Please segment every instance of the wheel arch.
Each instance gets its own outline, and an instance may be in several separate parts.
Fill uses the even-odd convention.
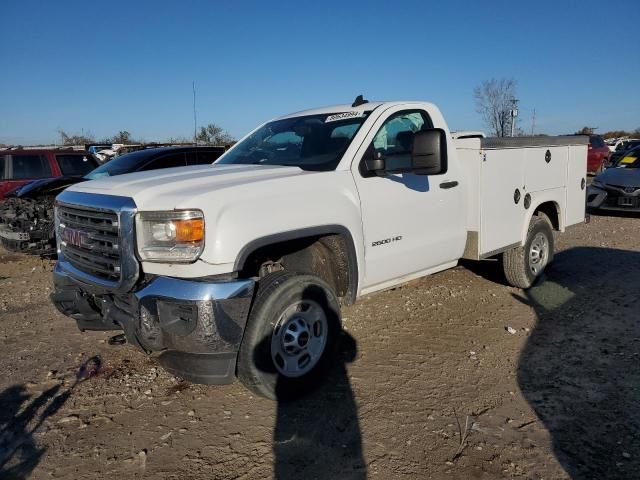
[[[554,195],[536,199],[532,199],[532,204],[525,215],[524,222],[522,226],[521,245],[526,244],[528,228],[531,222],[532,218],[542,212],[549,220],[551,224],[552,230],[562,232],[565,230],[563,213],[560,202]]]
[[[558,231],[563,231],[564,227],[562,215],[561,210],[559,204],[555,201],[546,201],[539,204],[533,211],[533,215],[537,215],[538,213],[542,213],[546,215],[549,219],[551,223],[553,230]]]
[[[321,225],[267,235],[253,240],[241,248],[234,263],[234,270],[245,275],[255,275],[258,264],[264,259],[281,259],[287,269],[315,274],[331,285],[346,305],[354,303],[357,295],[359,274],[356,246],[351,233],[344,225]]]

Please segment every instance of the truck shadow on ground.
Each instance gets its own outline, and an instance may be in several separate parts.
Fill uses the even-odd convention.
[[[291,390],[292,385],[278,377],[275,389],[277,400],[276,417],[273,434],[273,478],[277,480],[288,480],[294,478],[310,478],[320,480],[358,480],[367,478],[366,466],[363,454],[362,437],[355,398],[349,379],[346,365],[354,361],[357,354],[357,345],[355,339],[341,328],[336,338],[333,360],[320,378],[315,376],[305,382],[304,395]],[[256,365],[266,373],[276,374],[270,358],[267,362],[259,352],[270,351],[264,347],[271,341],[267,337],[254,351]],[[327,299],[322,300],[316,297],[316,301],[325,306],[325,312],[339,323],[339,313],[332,310]]]
[[[640,284],[640,252],[601,248],[580,247],[558,253],[544,280],[526,292],[528,304],[535,309],[538,320],[519,359],[518,382],[524,396],[550,433],[555,456],[573,479],[637,479],[640,471],[640,301],[638,294]]]
[[[502,260],[498,258],[490,258],[478,261],[463,259],[459,260],[459,265],[470,271],[476,275],[481,277],[494,283],[506,286],[509,286],[504,273]]]
[[[37,446],[34,435],[47,419],[56,414],[69,398],[78,384],[96,374],[101,364],[99,357],[92,357],[80,366],[71,385],[65,388],[61,382],[36,395],[29,394],[26,385],[12,385],[0,393],[0,480],[16,480],[28,478],[44,456],[46,449]]]
[[[362,436],[359,423],[357,407],[348,376],[346,365],[355,359],[357,350],[355,339],[343,331],[339,343],[338,360],[331,370],[326,380],[313,391],[297,400],[278,402],[276,420],[273,436],[274,468],[274,479],[281,480],[294,478],[335,479],[363,479],[367,477],[362,448]]]

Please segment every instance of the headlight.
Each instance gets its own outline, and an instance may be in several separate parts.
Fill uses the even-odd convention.
[[[188,263],[197,260],[204,248],[204,217],[202,211],[192,210],[185,210],[181,211],[141,212],[136,215],[137,249],[140,259],[144,261],[161,262],[177,262]]]
[[[603,189],[605,188],[604,184],[602,182],[595,180],[593,180],[590,185],[591,186]]]

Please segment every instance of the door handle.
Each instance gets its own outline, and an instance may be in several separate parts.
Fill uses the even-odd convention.
[[[447,189],[455,187],[458,185],[458,181],[447,181],[449,182],[444,182],[439,185],[441,189]]]

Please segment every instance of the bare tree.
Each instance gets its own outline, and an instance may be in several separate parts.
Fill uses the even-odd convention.
[[[589,127],[585,126],[580,130],[576,132],[576,135],[590,135],[594,134],[595,128],[593,127]]]
[[[213,145],[227,145],[235,142],[234,137],[213,122],[205,127],[201,127],[196,136],[196,141],[199,143]]]
[[[516,83],[515,79],[509,79],[503,78],[499,80],[493,79],[483,81],[482,84],[474,89],[474,97],[476,105],[476,110],[482,117],[486,125],[492,133],[499,137],[509,136],[512,120],[511,111],[514,107]]]
[[[117,134],[110,138],[111,143],[123,144],[136,143],[132,138],[132,137],[131,133],[125,130],[121,130]]]
[[[62,129],[58,129],[58,133],[60,137],[60,143],[63,145],[83,145],[88,143],[92,143],[95,141],[95,137],[89,132],[80,135],[76,134],[71,134]]]
[[[184,136],[182,136],[172,137],[174,136],[170,137],[166,140],[166,143],[173,144],[192,144],[194,143],[193,138],[190,139]]]

